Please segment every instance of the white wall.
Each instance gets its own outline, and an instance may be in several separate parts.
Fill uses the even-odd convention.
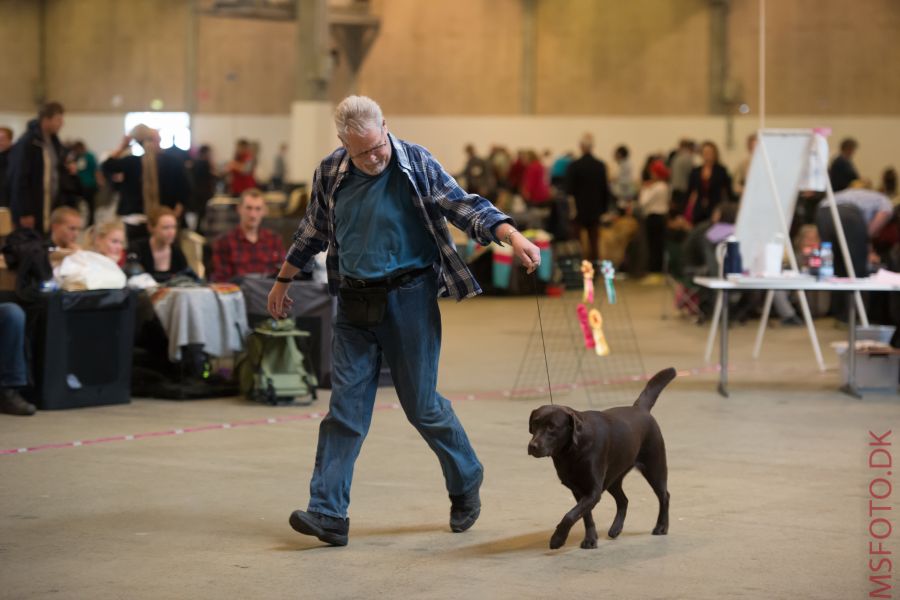
[[[330,154],[339,143],[335,126],[333,122],[333,107],[328,101],[294,101],[291,108],[290,150],[288,164],[288,180],[292,180],[294,175],[301,179],[311,179],[322,158]]]
[[[235,141],[242,137],[260,143],[260,154],[258,158],[257,177],[264,182],[272,171],[274,158],[281,143],[290,143],[290,116],[286,114],[282,116],[226,115],[196,115],[193,120],[192,133],[192,142],[195,147],[206,143],[212,146],[215,161],[220,164],[231,159],[233,154]],[[289,178],[293,178],[294,173],[288,173]]]
[[[586,131],[595,134],[597,154],[609,163],[615,146],[623,142],[630,147],[636,169],[650,152],[666,152],[674,146],[679,138],[688,136],[698,140],[711,139],[719,145],[724,163],[732,168],[745,156],[744,139],[758,126],[757,118],[752,116],[736,118],[733,125],[734,148],[726,148],[726,119],[719,117],[612,117],[594,116],[576,117],[528,116],[506,117],[408,117],[387,115],[387,123],[391,131],[399,136],[427,147],[450,172],[461,170],[464,160],[462,147],[471,141],[481,153],[497,142],[510,148],[533,147],[539,150],[548,149],[555,155],[567,150],[576,150],[577,139]],[[862,175],[878,182],[883,169],[888,166],[900,167],[900,117],[797,117],[769,117],[767,127],[780,128],[825,126],[833,129],[831,139],[832,155],[843,136],[853,136],[861,143],[855,161]],[[259,176],[264,180],[270,172],[274,155],[279,145],[291,139],[291,118],[289,114],[280,116],[228,115],[201,115],[195,116],[193,123],[193,144],[212,144],[218,162],[228,161],[238,136],[259,141],[261,145]],[[98,155],[117,147],[123,134],[124,114],[67,114],[62,139],[82,138]],[[29,116],[23,113],[0,113],[0,124],[9,124],[20,135]],[[288,173],[292,179],[308,180],[312,173]]]

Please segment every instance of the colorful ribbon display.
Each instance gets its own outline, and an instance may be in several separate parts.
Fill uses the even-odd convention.
[[[604,278],[606,292],[609,304],[616,304],[616,292],[613,284],[615,272],[615,269],[610,260],[604,260],[601,264],[601,272]]]
[[[594,300],[594,281],[595,272],[591,261],[583,260],[581,264],[581,270],[583,277],[583,294],[582,301],[586,304],[593,304]]]
[[[605,336],[602,330],[603,320],[599,310],[595,309],[591,309],[588,315],[588,319],[593,338],[595,351],[598,356],[607,356],[610,352]]]

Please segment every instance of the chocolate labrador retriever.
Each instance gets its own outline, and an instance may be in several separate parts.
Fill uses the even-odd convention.
[[[658,425],[650,413],[661,391],[677,374],[671,367],[657,373],[648,383],[633,406],[612,408],[604,411],[576,411],[566,406],[546,405],[532,411],[528,430],[534,435],[528,446],[528,454],[538,457],[551,456],[561,482],[573,492],[578,503],[560,521],[550,541],[550,549],[557,549],[564,544],[573,525],[581,518],[585,523],[585,536],[580,548],[596,548],[598,536],[591,512],[606,489],[616,501],[617,513],[607,535],[615,539],[622,530],[628,502],[622,488],[622,480],[634,466],[642,473],[659,499],[659,513],[653,535],[667,534],[670,495],[667,490],[667,465],[664,441]]]

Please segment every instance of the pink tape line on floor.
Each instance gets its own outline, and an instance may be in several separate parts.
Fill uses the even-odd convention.
[[[103,437],[94,439],[42,444],[34,446],[4,449],[0,449],[0,456],[24,454],[54,449],[71,448],[115,442],[125,442],[158,437],[175,436],[192,433],[240,428],[319,419],[325,417],[325,412],[313,412],[297,415],[293,415],[237,421],[230,423],[211,424],[152,432]],[[520,394],[545,392],[546,388],[535,387],[509,390],[448,394],[449,399],[460,401],[505,398]],[[610,380],[599,380],[553,386],[554,390],[567,390],[596,385],[610,385],[633,381],[649,380],[653,374],[645,374]],[[678,371],[678,376],[683,377],[718,371],[720,367],[714,366]],[[376,404],[375,410],[395,410],[401,408],[398,403]]]

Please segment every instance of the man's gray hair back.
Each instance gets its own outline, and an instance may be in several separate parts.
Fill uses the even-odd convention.
[[[351,132],[362,135],[372,130],[381,128],[383,121],[383,115],[380,107],[371,97],[351,95],[342,100],[336,108],[334,115],[335,123],[338,135],[342,140],[346,140],[347,134]]]

